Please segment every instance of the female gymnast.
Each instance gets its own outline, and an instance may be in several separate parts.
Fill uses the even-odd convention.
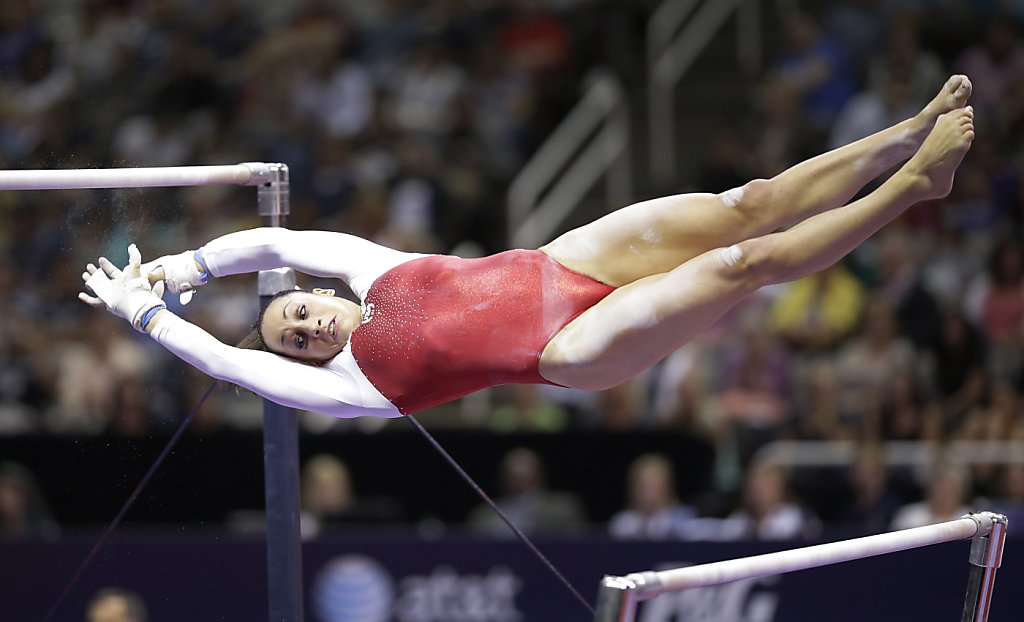
[[[370,416],[393,417],[416,412],[488,386],[510,383],[546,383],[595,391],[619,384],[655,364],[761,286],[797,279],[832,265],[915,202],[948,195],[956,169],[974,139],[973,109],[966,105],[972,86],[966,76],[953,76],[918,115],[864,139],[798,164],[769,180],[756,180],[723,193],[668,196],[631,205],[565,234],[538,250],[514,250],[476,259],[398,252],[343,233],[263,228],[228,234],[200,248],[142,264],[138,248],[130,247],[130,264],[122,271],[102,257],[82,274],[88,289],[78,297],[129,320],[181,358],[209,375],[243,386],[279,404],[341,417]],[[315,276],[342,278],[361,301],[359,305],[333,295],[333,290],[287,291],[272,300],[256,321],[257,339],[267,351],[230,347],[165,309],[163,290],[186,293],[215,277],[287,266]],[[906,159],[903,166],[869,195],[847,204],[864,185]]]

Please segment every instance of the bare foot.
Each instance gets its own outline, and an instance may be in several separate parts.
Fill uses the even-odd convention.
[[[975,136],[973,107],[955,109],[939,116],[932,130],[915,156],[911,158],[905,166],[904,171],[914,176],[923,193],[922,200],[947,196],[951,189],[955,172],[971,145]]]
[[[921,145],[932,130],[939,116],[948,112],[965,107],[972,92],[972,83],[966,75],[958,74],[950,77],[938,93],[916,116],[909,120],[910,133],[908,137],[913,143],[915,149]]]

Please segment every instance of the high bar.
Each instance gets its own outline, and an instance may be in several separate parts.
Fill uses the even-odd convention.
[[[222,185],[259,186],[272,181],[272,171],[285,165],[254,162],[229,165],[137,168],[30,170],[12,170],[0,171],[0,190],[34,190],[171,187]]]
[[[700,565],[662,571],[652,571],[629,574],[624,578],[636,585],[639,600],[646,600],[666,592],[716,585],[747,579],[769,576],[828,565],[988,534],[996,522],[1004,521],[1003,517],[989,512],[980,512],[952,521],[849,540]]]

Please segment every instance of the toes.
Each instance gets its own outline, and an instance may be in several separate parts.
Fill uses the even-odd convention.
[[[944,86],[943,91],[952,95],[956,104],[963,105],[969,97],[972,91],[972,85],[968,77],[962,74],[951,76]]]
[[[962,84],[966,76],[961,74],[957,74],[950,77],[944,87],[944,90],[949,93],[955,93],[959,88]]]
[[[964,101],[969,97],[972,91],[972,85],[969,79],[965,76],[958,76],[962,79],[955,93],[955,97],[959,100]]]

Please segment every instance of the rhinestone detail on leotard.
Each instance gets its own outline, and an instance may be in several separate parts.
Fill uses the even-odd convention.
[[[401,264],[378,278],[370,288],[363,303],[363,322],[352,334],[352,352],[364,375],[402,412],[408,414],[492,385],[515,383],[545,383],[538,370],[540,355],[551,337],[576,316],[603,298],[614,288],[569,270],[539,251],[516,250],[477,259],[464,259],[448,256],[429,256]]]

